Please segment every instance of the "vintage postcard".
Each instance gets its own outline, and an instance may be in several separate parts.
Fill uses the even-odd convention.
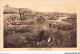
[[[77,1],[2,1],[1,4],[1,32],[2,32],[1,35],[1,51],[78,51],[79,49],[79,26],[78,28],[79,22],[79,2]]]

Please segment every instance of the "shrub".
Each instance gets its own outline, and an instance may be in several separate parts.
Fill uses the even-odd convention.
[[[4,36],[6,36],[10,35],[16,31],[16,27],[11,27],[13,28],[4,28]]]
[[[4,47],[7,48],[12,48],[21,47],[25,46],[25,42],[26,44],[27,42],[23,35],[14,33],[14,34],[7,36],[4,38]]]
[[[77,27],[73,24],[67,24],[60,23],[56,24],[51,24],[51,27],[55,28],[59,30],[72,30],[76,28]]]
[[[32,30],[33,28],[28,26],[27,27],[23,27],[20,29],[15,31],[16,33],[20,32],[18,33],[23,33],[32,32]]]

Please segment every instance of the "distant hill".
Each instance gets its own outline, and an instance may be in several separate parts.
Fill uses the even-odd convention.
[[[19,14],[19,9],[17,8],[10,7],[4,6],[3,9],[3,13],[6,14]]]
[[[20,12],[28,11],[33,12],[33,11],[27,8],[15,8],[13,7],[4,6],[3,9],[4,14],[19,14],[19,9],[20,9]]]
[[[3,11],[4,9],[3,13],[6,14],[20,14],[22,16],[20,17],[22,20],[31,19],[36,19],[40,17],[41,16],[46,19],[50,19],[53,20],[54,18],[61,17],[67,17],[65,16],[69,17],[73,17],[77,18],[77,14],[73,13],[75,14],[71,13],[65,13],[53,12],[40,12],[34,11],[30,9],[26,8],[17,8],[6,6],[4,6]]]

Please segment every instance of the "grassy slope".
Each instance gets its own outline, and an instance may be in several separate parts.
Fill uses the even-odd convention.
[[[73,22],[68,23],[70,24],[65,24],[58,22],[58,23],[54,20],[55,21],[47,20],[43,23],[39,24],[41,23],[36,22],[33,24],[28,25],[30,24],[28,24],[24,26],[18,25],[14,25],[14,27],[4,27],[4,47],[14,48],[18,47],[22,47],[20,48],[24,47],[25,48],[30,47],[34,48],[35,47],[39,48],[40,47],[76,47],[76,37],[77,35],[76,30],[76,26],[75,27],[76,24],[76,20],[73,20],[73,21],[70,19],[68,20]],[[4,19],[6,19],[10,17],[11,15],[15,15],[19,17],[19,15],[17,14],[4,14]],[[53,38],[52,39],[50,43],[47,43],[48,36],[49,37]],[[40,45],[35,44],[38,42],[36,41],[40,41],[41,42]],[[52,26],[50,27],[49,28],[49,23],[52,23]],[[65,21],[63,21],[67,23],[69,22]],[[75,24],[75,25],[73,24],[74,22]],[[72,28],[74,29],[71,29]]]

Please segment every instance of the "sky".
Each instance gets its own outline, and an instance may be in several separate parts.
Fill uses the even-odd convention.
[[[6,4],[10,6],[10,7],[23,8],[28,8],[35,11],[44,12],[63,12],[66,13],[64,12],[73,13],[77,13],[77,2],[62,2],[58,1],[60,2],[52,1],[34,1],[36,2],[32,1],[23,2],[15,1],[17,2],[12,1],[14,2],[3,2],[3,6],[7,5]]]

